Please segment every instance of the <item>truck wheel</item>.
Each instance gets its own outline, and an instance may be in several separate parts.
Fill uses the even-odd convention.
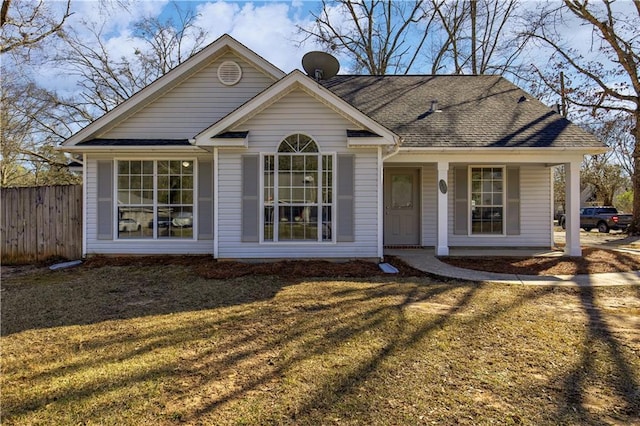
[[[605,222],[602,222],[598,223],[598,231],[601,233],[609,233],[610,230],[608,226]]]
[[[562,229],[566,229],[566,220],[561,220],[561,225]]]
[[[587,227],[582,228],[587,232],[590,232],[592,228],[588,227]]]

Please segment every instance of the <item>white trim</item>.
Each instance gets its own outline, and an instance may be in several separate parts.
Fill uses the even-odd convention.
[[[82,258],[85,258],[87,253],[87,218],[86,220],[88,202],[87,201],[87,181],[88,177],[87,168],[88,163],[87,158],[87,154],[83,154],[83,160],[82,193]]]
[[[119,154],[123,153],[127,154],[132,153],[142,153],[147,154],[151,152],[160,154],[171,153],[187,154],[200,153],[207,153],[206,149],[194,146],[181,145],[165,146],[81,146],[74,145],[76,146],[60,146],[55,148],[56,150],[65,152],[94,153],[114,153]]]
[[[215,60],[219,56],[230,51],[242,58],[273,79],[278,80],[285,76],[285,73],[227,34],[225,34],[166,74],[136,93],[127,100],[102,116],[66,140],[63,144],[66,148],[105,132],[109,128],[113,127],[145,105],[157,98]]]
[[[199,162],[196,157],[193,161],[192,189],[192,235],[194,240],[198,240],[199,230],[198,232],[199,218],[198,212],[199,210],[199,193],[198,189],[199,185]]]
[[[576,160],[565,164],[565,177],[566,175],[565,194],[566,205],[565,212],[566,228],[565,232],[566,238],[566,242],[564,254],[568,256],[582,256],[582,252],[580,244],[580,169],[581,161]]]
[[[197,172],[197,157],[186,157],[177,159],[173,158],[160,158],[154,157],[148,158],[116,157],[112,159],[113,177],[113,193],[112,197],[113,203],[113,213],[114,226],[112,240],[119,243],[138,242],[173,241],[197,241],[197,209],[198,205],[197,192],[197,187],[199,175]],[[154,224],[152,238],[119,238],[118,189],[118,161],[153,161],[153,218]],[[192,210],[192,238],[176,237],[159,238],[158,233],[158,227],[155,222],[158,221],[158,161],[191,161],[193,165],[192,183],[193,187],[192,202],[191,206]]]
[[[377,165],[378,169],[377,178],[377,200],[378,204],[377,213],[377,230],[378,234],[377,238],[378,252],[378,258],[383,259],[384,255],[384,200],[383,196],[384,190],[384,171],[383,166],[382,147],[378,147],[377,152]]]
[[[551,230],[549,237],[549,247],[554,247],[555,243],[554,232],[554,226],[553,226],[555,214],[555,199],[554,176],[556,167],[550,167],[549,169],[550,177],[549,175],[550,199],[550,216],[549,218],[551,225],[552,223]]]
[[[213,137],[209,139],[210,143],[207,144],[205,140],[199,145],[202,146],[225,147],[238,148],[248,148],[248,133],[247,136],[243,138],[213,138]]]
[[[335,111],[372,132],[381,135],[383,140],[387,141],[387,145],[392,145],[398,142],[399,137],[389,130],[355,108],[345,101],[298,70],[295,70],[216,123],[195,136],[196,145],[205,145],[211,137],[224,132],[246,121],[278,100],[295,89],[302,89]]]
[[[389,142],[382,137],[347,137],[347,145],[349,148],[362,147],[369,147],[386,146],[390,145]]]
[[[449,196],[450,187],[445,194],[440,191],[440,180],[444,180],[449,188],[449,181],[448,177],[449,169],[449,163],[445,161],[439,161],[437,164],[437,175],[435,185],[437,193],[437,220],[436,255],[441,256],[449,256],[448,232]]]
[[[467,193],[468,233],[467,237],[476,238],[497,237],[507,237],[506,228],[506,211],[507,207],[506,202],[507,180],[506,171],[506,165],[474,164],[468,164],[467,174],[468,184]],[[472,214],[471,210],[472,204],[472,168],[500,168],[502,171],[502,181],[503,185],[502,194],[502,234],[488,234],[480,233],[474,234],[472,227]]]
[[[336,231],[336,194],[335,196],[336,180],[337,152],[325,152],[320,150],[320,145],[316,139],[306,132],[292,132],[283,137],[276,147],[276,151],[272,152],[263,152],[259,153],[260,162],[259,171],[259,207],[260,205],[258,243],[267,245],[272,244],[276,245],[297,244],[319,244],[324,245],[337,243]],[[277,183],[279,172],[279,166],[278,155],[314,155],[318,157],[318,168],[317,172],[319,176],[317,186],[318,187],[316,200],[318,233],[316,240],[289,240],[279,241],[278,236],[279,226],[280,222],[279,217],[279,209],[276,202],[279,198],[279,184]],[[265,240],[264,233],[264,214],[265,204],[264,195],[265,191],[264,180],[264,159],[269,156],[274,157],[273,205],[273,240]],[[326,205],[331,207],[331,240],[323,240],[323,213],[322,208],[325,204],[322,201],[322,193],[323,183],[322,176],[324,164],[324,157],[332,157],[332,203]],[[318,151],[314,153],[279,153],[278,149],[287,137],[299,134],[304,135],[310,138],[316,144]]]
[[[214,233],[213,240],[213,255],[214,259],[218,259],[219,255],[219,237],[218,233],[219,229],[219,155],[218,148],[213,148],[213,170],[212,177],[214,181],[213,184],[213,199],[214,205],[213,209],[214,219],[213,229]]]
[[[404,147],[400,146],[400,153],[443,153],[455,155],[464,155],[470,152],[507,153],[517,152],[520,153],[526,152],[531,153],[547,153],[550,151],[558,152],[575,153],[590,154],[594,155],[608,152],[611,148],[603,147],[515,147],[429,147]]]

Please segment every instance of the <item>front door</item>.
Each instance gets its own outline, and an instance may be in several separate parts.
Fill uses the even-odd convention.
[[[416,168],[393,168],[384,170],[384,242],[385,246],[402,245],[420,245],[420,187],[419,183],[420,171]]]

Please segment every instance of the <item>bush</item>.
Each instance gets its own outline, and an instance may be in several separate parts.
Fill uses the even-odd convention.
[[[631,213],[633,209],[633,193],[630,189],[618,195],[615,199],[615,205],[619,211],[627,213]]]

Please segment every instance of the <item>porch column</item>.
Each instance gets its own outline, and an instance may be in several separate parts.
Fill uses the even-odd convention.
[[[436,255],[441,256],[449,256],[448,235],[448,194],[449,188],[448,179],[449,163],[445,161],[439,161],[437,165],[438,169],[438,173],[436,185],[436,190],[438,195],[437,200],[437,238]]]
[[[565,215],[566,231],[565,229],[566,244],[564,253],[568,256],[582,256],[580,244],[580,217],[579,213],[580,205],[580,168],[581,162],[575,160],[569,163],[565,163],[565,198],[566,202]]]

